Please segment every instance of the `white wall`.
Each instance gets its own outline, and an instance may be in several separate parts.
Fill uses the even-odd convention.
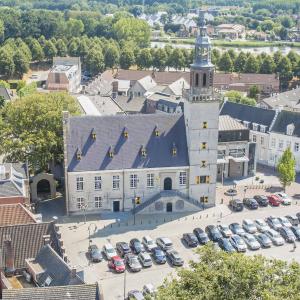
[[[269,140],[270,134],[268,133],[263,133],[259,131],[250,130],[250,141],[255,142],[253,135],[254,136],[256,137],[256,152],[257,162],[263,164],[268,164],[269,156]]]

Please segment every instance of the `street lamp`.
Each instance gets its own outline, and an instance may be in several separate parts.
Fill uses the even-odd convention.
[[[88,227],[89,237],[89,247],[91,243],[91,228],[93,225],[94,228],[93,233],[95,233],[97,229],[97,225],[94,223],[90,223]]]
[[[86,224],[86,210],[88,207],[88,205],[86,204],[82,204],[81,207],[82,212],[83,210],[84,216],[84,224]]]

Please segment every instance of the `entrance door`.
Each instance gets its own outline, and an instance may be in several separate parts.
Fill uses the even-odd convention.
[[[172,179],[169,177],[168,177],[164,179],[164,190],[172,190]]]
[[[120,210],[120,201],[113,201],[113,212],[119,212]]]
[[[166,208],[167,213],[168,212],[172,212],[172,203],[167,203]]]

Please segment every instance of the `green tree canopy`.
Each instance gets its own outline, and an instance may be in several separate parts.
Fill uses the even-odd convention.
[[[64,93],[52,93],[48,94],[42,93],[37,93],[9,103],[1,110],[0,129],[0,152],[7,160],[12,161],[24,162],[28,159],[33,171],[42,170],[47,170],[49,163],[56,162],[61,162],[63,158],[62,118],[62,111],[67,110],[72,114],[77,114],[79,110],[74,98]]]
[[[226,72],[232,72],[233,70],[233,62],[228,52],[227,51],[223,53],[219,61],[219,62],[218,66],[219,70]]]
[[[293,262],[289,264],[283,261],[274,259],[268,259],[260,255],[250,256],[238,253],[227,253],[221,250],[217,250],[210,244],[196,250],[199,255],[199,262],[190,262],[190,269],[181,269],[177,271],[177,277],[166,280],[164,286],[159,288],[157,300],[213,300],[220,299],[233,300],[268,299],[272,300],[279,299],[298,299],[300,292],[300,267],[299,263]]]
[[[292,65],[288,57],[284,56],[280,61],[278,65],[280,83],[282,88],[285,89],[288,87],[289,83],[289,81],[293,78]]]
[[[56,57],[57,51],[57,50],[55,46],[52,42],[52,41],[49,40],[45,42],[44,49],[45,57],[49,60],[51,60],[55,55]]]
[[[273,58],[269,55],[267,55],[264,59],[263,57],[262,63],[260,69],[260,73],[265,74],[270,74],[274,73],[275,67],[276,67]]]
[[[235,71],[240,73],[244,73],[242,72],[244,71],[247,59],[247,55],[242,51],[242,53],[241,51],[235,60],[234,67],[234,69]]]
[[[105,66],[108,68],[114,68],[118,66],[119,65],[120,55],[119,50],[115,45],[111,45],[106,49],[104,57],[105,62]]]
[[[147,69],[151,67],[152,63],[152,58],[151,51],[149,49],[145,48],[140,51],[136,59],[136,62],[139,69]]]
[[[247,59],[244,70],[245,73],[257,73],[259,69],[259,67],[260,67],[257,59],[254,55],[250,54]]]
[[[102,49],[100,47],[96,46],[89,51],[89,52],[86,58],[86,65],[89,72],[94,75],[99,73],[103,71],[105,66],[104,63],[104,57],[102,53]]]
[[[120,67],[123,69],[129,69],[135,62],[135,58],[133,50],[128,47],[127,47],[121,51],[120,58]]]
[[[294,157],[290,148],[287,148],[279,160],[278,164],[277,169],[279,173],[279,178],[281,183],[284,188],[285,190],[287,186],[291,185],[291,183],[295,181],[296,173],[295,168],[296,162]]]
[[[241,92],[233,90],[232,90],[225,93],[224,97],[228,98],[228,101],[237,103],[249,105],[254,106],[257,104],[255,99],[247,97],[244,97]]]

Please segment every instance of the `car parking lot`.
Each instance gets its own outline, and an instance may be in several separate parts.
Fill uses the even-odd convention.
[[[104,231],[101,227],[100,221],[96,222],[98,229],[96,234],[92,238],[92,242],[102,248],[104,244],[109,243],[115,246],[117,242],[128,242],[135,237],[141,240],[143,236],[149,235],[154,239],[161,237],[167,237],[171,239],[174,248],[179,254],[184,261],[184,267],[188,266],[188,261],[192,259],[197,261],[198,257],[195,254],[193,248],[189,248],[182,240],[183,233],[192,233],[194,228],[199,227],[203,229],[208,225],[217,225],[224,224],[229,225],[236,222],[242,224],[243,219],[264,219],[272,215],[278,217],[300,212],[300,206],[293,204],[291,206],[267,207],[261,207],[257,210],[244,209],[241,213],[233,213],[224,205],[217,208],[223,211],[221,220],[217,215],[213,216],[205,217],[206,211],[202,212],[203,218],[199,218],[200,213],[188,216],[187,219],[183,218],[179,221],[177,220],[156,226],[129,226],[126,230],[123,228],[113,228],[109,231]],[[86,233],[89,223],[85,224],[81,224],[75,229],[70,229],[72,224],[62,224],[61,229],[63,238],[71,264],[83,269],[85,274],[85,279],[88,283],[99,281],[102,287],[106,299],[123,299],[124,289],[124,282],[126,294],[129,290],[136,289],[141,290],[144,284],[151,283],[155,286],[161,285],[164,279],[167,275],[176,273],[170,262],[161,265],[154,262],[152,267],[144,268],[139,272],[135,273],[128,271],[124,274],[117,274],[108,268],[108,262],[105,260],[99,263],[91,263],[87,258],[86,253],[88,245],[88,240]],[[247,250],[246,255],[262,254],[268,257],[272,257],[291,261],[293,259],[300,261],[300,242],[297,242],[298,246],[295,252],[293,249],[293,245],[285,242],[283,246],[277,246],[273,245],[267,249],[260,249],[255,251]],[[146,219],[152,216],[142,216]]]

